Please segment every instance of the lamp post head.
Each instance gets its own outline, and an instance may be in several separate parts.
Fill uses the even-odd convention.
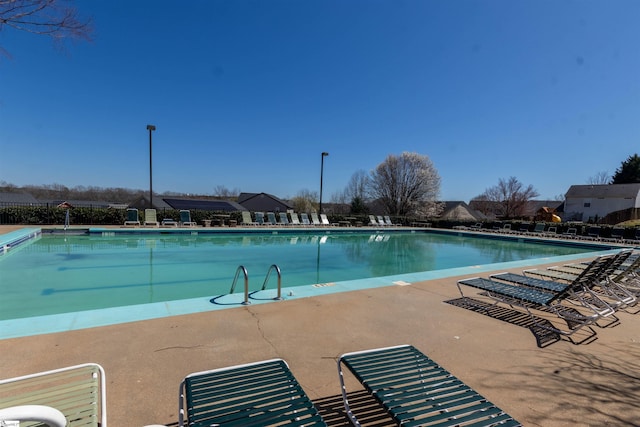
[[[327,152],[323,152],[321,153],[322,157],[327,156],[330,154]]]
[[[146,129],[150,131],[154,131],[156,130],[156,126],[154,125],[147,125]]]

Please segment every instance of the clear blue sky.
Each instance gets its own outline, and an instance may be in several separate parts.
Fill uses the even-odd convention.
[[[319,191],[321,151],[330,152],[324,163],[323,201],[345,188],[354,171],[371,171],[390,154],[416,152],[430,157],[442,178],[441,200],[469,200],[510,175],[537,189],[541,199],[553,199],[574,184],[584,184],[599,172],[613,173],[627,157],[640,151],[640,0],[386,0],[275,0],[269,1],[223,0],[178,2],[157,0],[77,1],[81,15],[94,18],[94,41],[70,43],[61,52],[47,38],[6,29],[0,33],[0,44],[12,57],[0,57],[0,180],[17,185],[52,184],[149,189],[148,123],[158,126],[153,135],[153,187],[156,192],[170,191],[209,194],[219,185],[247,192],[268,192],[284,198],[294,196],[301,190]]]

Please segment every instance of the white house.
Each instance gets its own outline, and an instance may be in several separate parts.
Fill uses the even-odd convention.
[[[600,219],[613,212],[634,208],[640,208],[640,183],[635,183],[631,184],[580,185],[574,185],[570,187],[565,196],[565,200],[563,220],[568,221],[585,221]]]

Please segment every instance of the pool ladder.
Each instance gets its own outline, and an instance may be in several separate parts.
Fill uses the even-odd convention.
[[[249,300],[249,281],[247,269],[243,265],[239,265],[237,269],[230,289],[229,294],[233,294],[239,277],[241,272],[244,277],[244,300],[242,303],[243,305],[247,305],[251,303]],[[282,300],[281,291],[281,270],[276,264],[272,264],[269,268],[262,286],[260,290],[261,291],[265,290],[266,288],[272,271],[275,270],[277,274],[277,295],[273,300]]]

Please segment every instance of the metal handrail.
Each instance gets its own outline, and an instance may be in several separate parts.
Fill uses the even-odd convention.
[[[269,269],[267,273],[263,284],[261,290],[265,290],[270,277],[271,271],[275,269],[277,273],[278,278],[277,289],[277,297],[274,298],[274,300],[281,300],[283,299],[281,295],[281,271],[279,267],[275,264],[272,264]]]
[[[250,304],[249,297],[248,273],[246,268],[241,264],[237,269],[235,275],[229,294],[233,294],[234,292],[237,280],[241,271],[243,272],[245,285],[244,286],[244,294],[245,298],[242,304],[246,305]]]

